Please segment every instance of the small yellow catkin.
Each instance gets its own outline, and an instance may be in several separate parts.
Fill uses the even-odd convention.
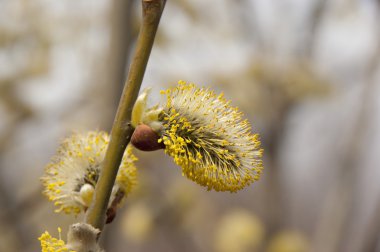
[[[79,134],[75,134],[64,140],[60,146],[56,155],[52,158],[50,163],[46,166],[44,175],[41,179],[44,187],[44,193],[48,198],[57,207],[56,212],[63,212],[69,214],[71,213],[78,214],[89,207],[100,172],[102,168],[101,164],[104,158],[109,141],[109,136],[106,132],[96,131]],[[132,152],[132,147],[128,146],[125,152],[117,175],[116,182],[112,191],[110,205],[117,193],[122,193],[125,198],[136,184],[137,171],[134,163],[137,159]]]

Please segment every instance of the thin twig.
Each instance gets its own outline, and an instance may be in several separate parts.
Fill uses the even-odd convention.
[[[105,216],[113,185],[126,147],[134,130],[130,123],[132,109],[137,97],[143,78],[161,16],[165,5],[166,0],[142,0],[143,12],[143,19],[141,29],[138,38],[134,57],[129,70],[128,78],[125,84],[123,92],[116,115],[112,129],[110,142],[107,150],[103,164],[103,168],[96,186],[93,202],[87,213],[85,221],[101,231],[105,223]]]

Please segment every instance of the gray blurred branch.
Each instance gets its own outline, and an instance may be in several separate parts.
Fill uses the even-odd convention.
[[[368,130],[368,126],[371,120],[371,108],[374,103],[373,96],[374,88],[377,84],[375,79],[380,63],[380,30],[377,30],[377,44],[373,55],[369,61],[363,84],[364,85],[361,97],[361,102],[352,132],[349,134],[350,138],[347,143],[340,162],[340,178],[336,183],[323,205],[321,218],[317,232],[314,251],[334,252],[337,251],[373,251],[359,249],[374,243],[373,239],[378,239],[372,236],[378,234],[380,230],[373,231],[374,229],[379,228],[378,223],[374,221],[379,219],[378,212],[372,217],[374,220],[371,224],[375,226],[367,227],[367,232],[358,232],[357,228],[354,223],[355,215],[359,210],[361,206],[358,201],[361,198],[357,197],[357,182],[356,178],[360,168],[361,160],[360,151],[363,146],[364,135]],[[349,238],[360,236],[358,240]],[[380,16],[378,12],[377,18],[380,22]]]
[[[306,27],[308,28],[305,40],[302,43],[300,47],[301,49],[301,57],[305,57],[303,58],[308,59],[313,56],[313,52],[321,24],[325,15],[326,10],[328,1],[326,0],[317,0],[312,9],[309,21],[309,25]]]

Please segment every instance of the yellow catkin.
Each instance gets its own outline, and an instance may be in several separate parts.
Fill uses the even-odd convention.
[[[44,252],[76,252],[73,250],[69,250],[66,246],[65,242],[61,239],[61,228],[58,228],[59,236],[59,238],[55,238],[53,237],[46,231],[43,233],[41,235],[38,239],[40,241],[41,247],[41,251]]]
[[[50,201],[54,201],[56,208],[55,212],[63,212],[69,214],[78,214],[89,206],[91,193],[91,187],[93,191],[96,185],[101,169],[101,164],[104,158],[109,141],[109,137],[106,132],[96,131],[92,131],[81,134],[75,134],[64,140],[60,146],[56,154],[52,159],[51,163],[46,166],[44,175],[41,179],[44,186],[44,193]],[[125,152],[119,170],[111,199],[120,191],[126,197],[136,184],[137,171],[134,162],[138,159],[133,155],[130,145]],[[86,186],[86,193],[80,190],[84,186]]]
[[[158,141],[164,143],[166,153],[174,158],[174,162],[182,167],[183,175],[210,190],[235,192],[259,179],[263,169],[262,160],[263,151],[258,134],[252,134],[249,122],[243,119],[242,114],[238,109],[231,106],[229,101],[225,99],[223,94],[216,94],[211,90],[197,87],[193,84],[189,84],[180,80],[177,86],[161,92],[167,99],[159,117],[162,127],[159,133],[161,137]]]

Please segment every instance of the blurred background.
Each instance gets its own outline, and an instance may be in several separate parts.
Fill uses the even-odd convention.
[[[258,182],[236,194],[210,192],[181,176],[181,170],[161,151],[146,153],[137,151],[139,171],[139,186],[111,225],[107,226],[102,239],[103,246],[112,252],[179,251],[252,252],[335,252],[380,251],[380,34],[380,1],[374,0],[237,0],[233,1],[221,0],[168,0],[142,87],[153,86],[151,105],[160,100],[158,91],[176,84],[180,79],[220,91],[244,112],[261,138],[264,148],[264,174]],[[69,224],[82,220],[82,216],[75,217],[53,214],[53,205],[43,197],[39,179],[62,138],[76,131],[100,129],[110,131],[139,26],[141,9],[140,0],[59,0],[0,0],[0,251],[40,251],[38,237],[45,230],[58,237],[57,226],[62,227],[64,238]]]

